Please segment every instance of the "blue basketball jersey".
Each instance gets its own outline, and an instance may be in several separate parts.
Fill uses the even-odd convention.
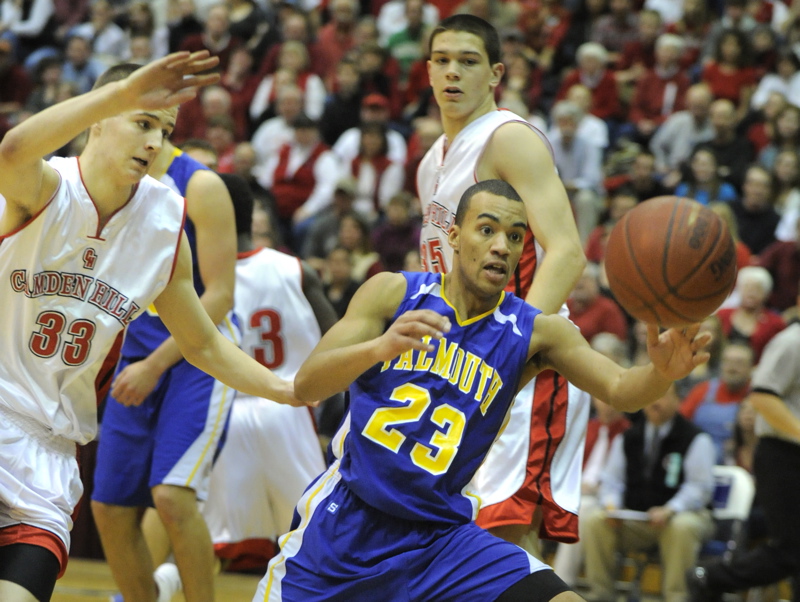
[[[430,352],[409,351],[392,360],[373,366],[351,385],[350,430],[344,442],[341,465],[342,478],[350,489],[366,503],[388,514],[409,520],[463,523],[474,519],[481,501],[467,490],[467,486],[501,429],[515,395],[527,354],[535,316],[540,312],[512,294],[503,292],[497,307],[480,316],[462,322],[444,295],[442,274],[405,273],[408,289],[394,317],[411,310],[430,309],[450,318],[452,327],[442,340],[433,342],[434,350]]]
[[[128,326],[122,350],[122,355],[129,358],[146,357],[171,335],[168,331],[152,305]],[[180,150],[175,148],[172,160],[165,174],[160,180],[185,198],[189,180],[196,171],[209,169]],[[192,254],[193,282],[198,295],[203,295],[204,289],[197,261],[195,226],[187,216],[184,226],[184,231],[190,246]]]

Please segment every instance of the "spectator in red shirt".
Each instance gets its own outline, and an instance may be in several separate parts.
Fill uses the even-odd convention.
[[[717,313],[725,336],[728,342],[742,342],[749,345],[755,353],[755,362],[757,363],[764,348],[771,339],[787,325],[780,315],[766,308],[766,301],[773,288],[772,278],[765,268],[754,266],[749,266],[739,271],[734,293],[739,299],[738,306],[720,309]]]
[[[706,0],[683,0],[683,16],[677,21],[668,26],[666,31],[681,36],[687,44],[687,50],[682,58],[681,65],[684,69],[689,69],[698,63],[705,43],[711,30],[712,14]]]
[[[650,70],[654,68],[656,63],[656,40],[662,32],[662,19],[659,12],[652,10],[644,10],[639,14],[638,35],[636,40],[626,43],[618,61],[615,66],[615,75],[618,85],[635,84]]]
[[[602,45],[594,42],[589,42],[580,46],[577,52],[577,58],[578,68],[571,73],[564,77],[556,99],[561,100],[565,98],[569,89],[576,84],[583,84],[592,91],[592,104],[591,113],[604,120],[615,119],[619,117],[621,110],[617,86],[613,74],[607,67],[608,53]]]
[[[751,347],[742,343],[733,343],[726,345],[722,352],[719,376],[698,384],[691,389],[679,408],[680,413],[712,436],[717,453],[716,463],[723,462],[726,442],[733,436],[739,404],[749,394],[750,377],[754,362],[754,354]]]
[[[588,237],[585,249],[587,261],[599,264],[604,262],[607,241],[613,227],[626,213],[638,204],[638,198],[628,186],[622,186],[617,188],[610,200],[608,219],[594,228]]]
[[[738,30],[726,30],[719,38],[717,45],[714,59],[705,66],[702,73],[702,80],[708,84],[716,98],[730,100],[737,108],[737,113],[740,120],[745,116],[749,108],[750,99],[754,91],[757,80],[756,73],[751,64],[751,47],[746,33]]]
[[[317,48],[319,59],[319,74],[325,82],[332,81],[335,76],[336,68],[339,62],[351,48],[355,46],[356,42],[354,34],[359,8],[358,0],[333,0],[329,5],[331,16],[331,21],[319,29],[317,37]]]
[[[792,307],[796,304],[798,296],[798,284],[800,280],[800,217],[796,222],[796,241],[776,241],[766,248],[758,257],[758,265],[768,270],[774,282],[774,287],[766,303],[769,308],[782,312]]]
[[[628,120],[635,125],[637,141],[647,144],[655,131],[670,115],[685,108],[685,97],[691,81],[680,68],[679,61],[684,49],[683,39],[673,34],[662,34],[656,44],[656,65],[637,82]]]
[[[588,263],[581,277],[576,284],[567,302],[571,320],[576,324],[587,341],[591,341],[596,334],[603,332],[609,332],[624,340],[627,339],[628,327],[624,313],[614,301],[601,295],[599,280],[599,265],[592,263]]]
[[[281,42],[270,47],[258,68],[258,75],[260,80],[267,75],[275,72],[278,67],[278,59],[283,43],[290,41],[297,41],[303,43],[308,50],[311,71],[319,75],[322,75],[320,53],[316,43],[312,40],[311,29],[308,16],[298,10],[289,13],[280,21],[280,36]]]
[[[222,71],[226,69],[232,49],[240,45],[241,41],[230,34],[230,12],[226,4],[216,4],[209,11],[205,23],[203,33],[187,36],[181,44],[180,50],[193,52],[208,50],[213,56],[218,56],[220,60],[219,67]]]

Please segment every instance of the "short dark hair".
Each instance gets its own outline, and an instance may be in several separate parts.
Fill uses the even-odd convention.
[[[523,201],[515,189],[505,181],[497,179],[492,179],[476,183],[468,188],[462,195],[458,205],[455,218],[455,225],[461,225],[470,206],[472,198],[477,194],[481,192],[487,192],[491,194],[522,203]]]
[[[96,81],[92,89],[96,89],[113,82],[120,81],[125,79],[142,66],[134,63],[120,63],[109,68],[104,72],[100,76]]]
[[[252,216],[254,204],[254,197],[249,185],[242,177],[235,174],[219,174],[225,185],[230,195],[233,202],[237,235],[249,235],[252,227]]]
[[[434,29],[431,34],[429,44],[429,55],[433,48],[433,43],[436,36],[447,31],[464,32],[473,34],[482,39],[488,57],[489,63],[493,65],[501,61],[499,34],[495,27],[486,21],[476,16],[465,14],[457,14],[446,18],[439,23]]]

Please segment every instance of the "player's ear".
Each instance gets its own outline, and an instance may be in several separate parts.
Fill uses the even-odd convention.
[[[459,252],[460,236],[460,226],[454,224],[450,229],[448,235],[448,242],[453,249],[455,254]]]
[[[505,67],[503,63],[499,62],[494,64],[491,68],[492,74],[490,81],[490,86],[492,89],[496,88],[499,84],[502,78],[505,71]]]

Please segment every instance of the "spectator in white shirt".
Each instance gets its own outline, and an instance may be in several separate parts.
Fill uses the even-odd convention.
[[[373,93],[364,97],[361,106],[361,123],[375,122],[388,125],[390,114],[390,104],[388,99],[381,94]],[[346,165],[359,155],[361,137],[361,130],[357,126],[343,132],[332,148]],[[388,151],[388,158],[401,165],[405,165],[407,157],[407,145],[403,136],[395,130],[387,129]]]
[[[293,130],[291,126],[292,121],[301,114],[303,106],[303,98],[302,91],[296,86],[289,84],[278,89],[276,107],[277,115],[261,124],[255,132],[251,140],[252,145],[257,155],[257,165],[253,172],[260,178],[262,174],[262,166],[277,153],[281,146],[293,138]]]

